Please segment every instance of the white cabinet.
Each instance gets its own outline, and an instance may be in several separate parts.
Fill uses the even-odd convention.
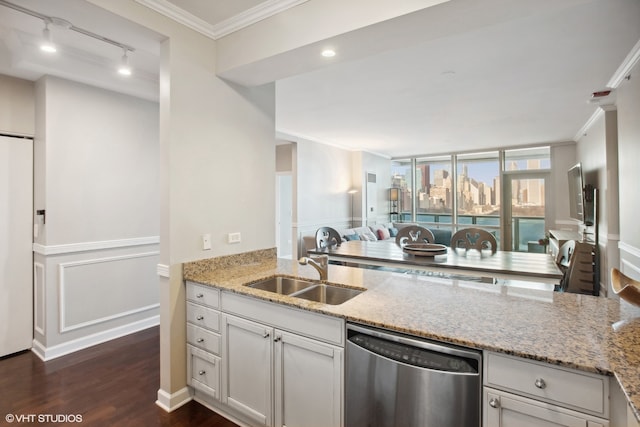
[[[232,408],[243,414],[259,425],[272,425],[272,386],[273,344],[272,340],[273,332],[271,328],[258,323],[224,314],[223,319],[223,336],[225,349],[223,354],[224,364],[223,376],[224,380],[223,395],[222,401]]]
[[[196,400],[240,423],[255,426],[321,427],[341,427],[343,423],[343,355],[345,328],[343,319],[294,308],[230,292],[222,292],[214,288],[187,282],[187,361],[188,383],[195,391]]]
[[[484,410],[485,418],[484,427],[537,427],[541,426],[556,427],[604,427],[609,426],[608,421],[596,419],[580,413],[538,401],[485,387],[484,396],[485,405]]]
[[[490,352],[485,352],[484,360],[483,427],[538,426],[605,427],[609,426],[609,381],[606,377]]]
[[[258,425],[272,426],[327,427],[342,425],[342,380],[343,352],[340,348],[266,325],[223,313],[224,360],[223,383],[224,396],[223,402],[252,420]]]
[[[186,330],[187,340],[187,383],[196,390],[215,400],[220,400],[221,380],[221,359],[220,312],[218,311],[220,298],[218,289],[187,282],[186,288],[187,302],[186,308],[187,318]]]
[[[342,426],[342,381],[343,353],[342,349],[293,334],[276,330],[275,363],[275,426],[321,427]]]

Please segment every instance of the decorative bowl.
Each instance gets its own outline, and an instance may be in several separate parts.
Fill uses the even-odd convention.
[[[447,254],[447,246],[439,244],[423,243],[409,243],[404,245],[402,249],[405,253],[412,255],[419,256],[423,256],[434,257],[432,256]]]

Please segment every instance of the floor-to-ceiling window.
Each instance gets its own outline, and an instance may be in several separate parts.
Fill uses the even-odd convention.
[[[499,152],[495,152],[464,154],[454,156],[456,163],[456,222],[457,228],[472,226],[478,226],[494,233],[499,241],[500,233],[501,201],[500,169]]]
[[[531,244],[544,236],[545,226],[546,193],[545,189],[550,167],[550,147],[534,147],[536,148],[501,150],[478,153],[466,153],[392,160],[391,188],[399,189],[398,212],[391,220],[401,222],[414,222],[434,228],[449,229],[454,232],[461,228],[473,226],[486,229],[495,234],[499,241],[504,239],[503,249],[516,251],[539,250]]]

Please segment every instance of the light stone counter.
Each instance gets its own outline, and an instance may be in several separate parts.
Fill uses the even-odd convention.
[[[616,300],[592,296],[533,290],[485,283],[466,282],[434,276],[405,274],[330,265],[328,282],[349,287],[366,288],[365,292],[342,304],[333,306],[254,289],[243,285],[277,275],[283,275],[318,280],[318,272],[310,266],[300,266],[298,262],[273,258],[270,250],[254,254],[219,258],[184,264],[184,278],[222,289],[321,313],[342,317],[347,320],[480,349],[495,351],[590,372],[616,376],[636,416],[640,420],[640,336],[640,309]]]

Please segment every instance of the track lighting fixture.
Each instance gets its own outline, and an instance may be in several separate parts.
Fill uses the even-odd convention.
[[[49,53],[54,53],[58,50],[52,40],[51,33],[49,27],[50,20],[44,20],[45,27],[43,30],[43,39],[40,48],[43,51]]]
[[[132,74],[132,70],[129,64],[129,59],[128,54],[136,50],[132,47],[127,45],[113,40],[90,31],[76,26],[61,18],[48,16],[5,0],[0,0],[0,6],[4,6],[33,17],[40,19],[44,22],[44,28],[42,33],[43,41],[40,46],[41,50],[52,53],[57,51],[56,45],[52,42],[51,32],[49,28],[50,25],[76,32],[92,38],[120,48],[124,53],[120,61],[118,68],[118,72],[123,75],[128,76]]]

